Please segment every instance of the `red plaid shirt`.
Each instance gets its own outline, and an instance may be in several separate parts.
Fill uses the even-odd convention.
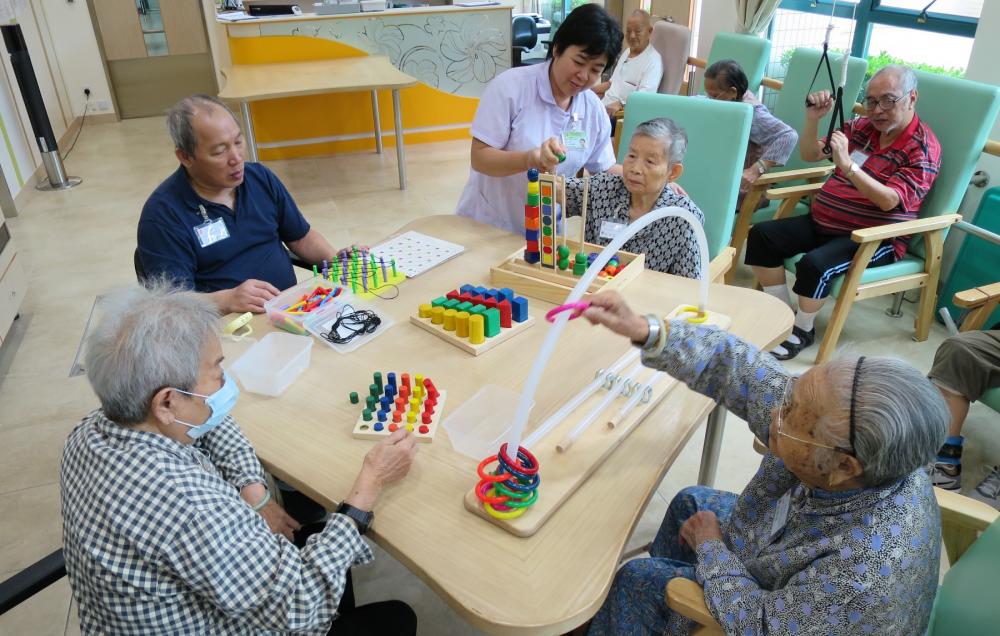
[[[941,150],[939,142],[929,127],[914,114],[912,121],[898,138],[887,148],[879,148],[880,134],[868,118],[861,117],[845,123],[843,131],[849,140],[849,152],[860,150],[870,156],[859,168],[882,184],[897,192],[900,204],[888,211],[882,211],[858,190],[838,168],[815,196],[810,214],[817,225],[833,233],[849,233],[857,229],[916,219],[922,202],[930,189],[939,172]],[[897,260],[905,254],[909,237],[893,238],[893,245]]]

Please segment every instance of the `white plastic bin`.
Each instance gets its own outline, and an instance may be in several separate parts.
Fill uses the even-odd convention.
[[[443,425],[454,449],[458,452],[478,462],[497,453],[504,438],[512,426],[520,394],[507,388],[496,385],[485,385],[476,394],[452,412]]]
[[[272,397],[282,394],[302,372],[309,367],[313,339],[308,336],[300,336],[279,332],[271,332],[253,346],[232,365],[231,369],[245,390]]]

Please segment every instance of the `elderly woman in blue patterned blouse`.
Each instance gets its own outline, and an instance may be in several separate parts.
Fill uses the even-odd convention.
[[[703,224],[704,218],[702,211],[674,182],[683,172],[683,160],[688,140],[683,129],[670,119],[658,118],[638,124],[630,140],[621,175],[605,172],[589,177],[588,209],[585,236],[587,242],[606,245],[628,224],[655,209],[668,206],[678,206],[689,211]],[[700,254],[693,229],[682,218],[670,217],[656,222],[625,243],[623,250],[646,255],[645,268],[691,278],[700,276]],[[580,216],[582,208],[583,178],[569,178],[566,185],[568,216]]]
[[[930,462],[946,435],[949,413],[940,394],[920,372],[904,362],[887,358],[838,359],[815,367],[799,377],[790,376],[770,355],[723,331],[633,313],[616,293],[596,294],[584,317],[627,337],[643,349],[643,364],[670,373],[696,391],[718,400],[747,423],[759,440],[767,440],[769,450],[747,488],[739,495],[699,487],[684,489],[672,500],[647,559],[628,561],[618,573],[605,603],[591,623],[589,634],[689,633],[694,623],[668,609],[664,602],[665,585],[673,576],[695,579],[704,586],[706,605],[728,634],[865,634],[922,635],[926,629],[938,581],[940,546],[940,513],[924,466]]]

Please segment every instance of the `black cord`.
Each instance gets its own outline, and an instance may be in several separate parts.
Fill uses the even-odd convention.
[[[321,334],[324,339],[335,344],[347,344],[356,337],[373,333],[381,324],[381,318],[372,310],[356,310],[350,305],[345,305],[331,326],[329,332]],[[348,331],[349,335],[339,336],[341,327]]]
[[[86,95],[85,108],[81,120],[80,128],[78,130],[70,147],[62,157],[62,161],[65,162],[74,148],[81,134],[86,121],[86,118],[89,107],[89,102],[90,96]]]

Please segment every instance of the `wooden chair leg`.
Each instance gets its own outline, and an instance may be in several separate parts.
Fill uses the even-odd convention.
[[[921,293],[915,326],[916,333],[914,338],[917,342],[927,340],[934,315],[943,249],[943,230],[926,233],[924,237],[925,251],[925,270],[929,277]]]
[[[816,360],[816,364],[821,364],[829,360],[835,349],[841,332],[855,299],[857,288],[864,270],[878,246],[878,242],[873,241],[861,245],[857,251],[841,288],[833,314],[825,332]]]
[[[725,279],[726,284],[734,284],[737,263],[746,242],[753,215],[766,188],[762,187],[752,187],[746,194],[738,212],[733,234],[730,245],[735,251],[733,266],[726,274]]]

